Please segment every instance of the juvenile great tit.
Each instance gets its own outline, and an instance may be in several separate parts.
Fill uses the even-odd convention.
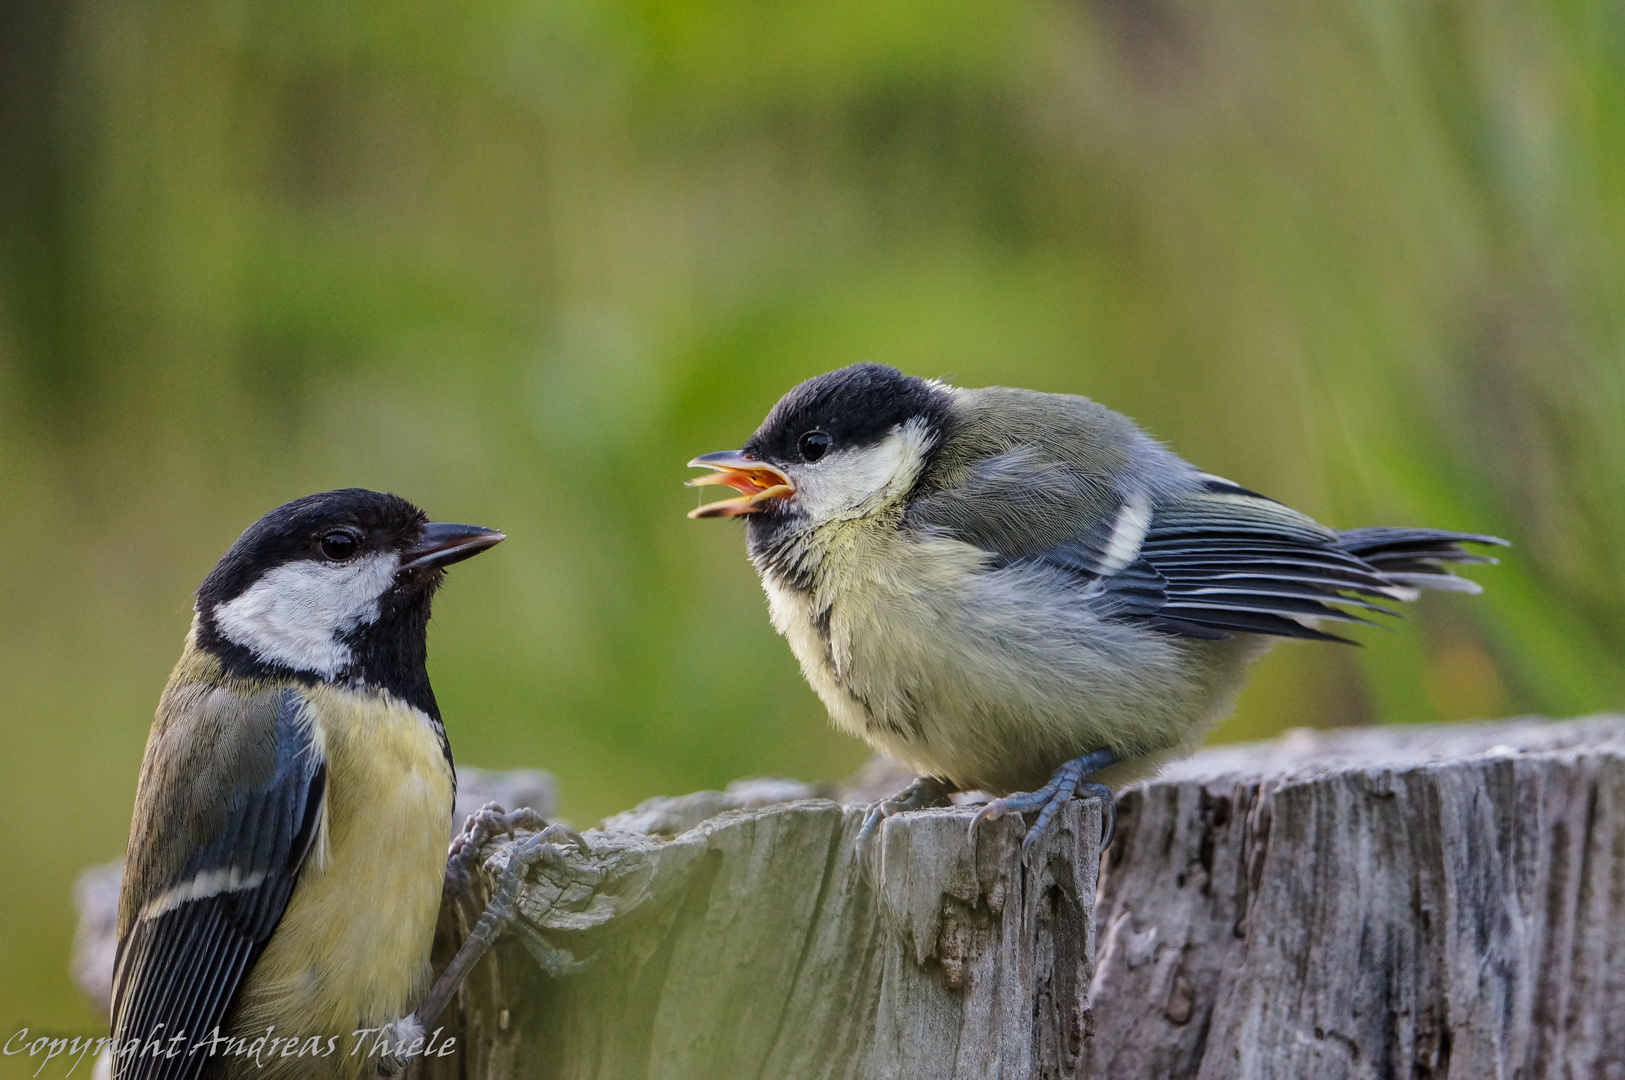
[[[504,534],[487,528],[431,522],[415,506],[393,495],[351,488],[297,499],[267,514],[238,539],[201,584],[185,649],[160,700],[143,761],[122,888],[113,1001],[113,1070],[118,1080],[212,1077],[360,1077],[378,1071],[381,1051],[357,1045],[356,1031],[380,1028],[408,1043],[415,1030],[407,1011],[425,988],[443,877],[455,782],[452,757],[425,665],[429,606],[446,567],[496,545]],[[239,1051],[271,1028],[272,1053]]]
[[[702,505],[691,518],[747,517],[748,553],[763,582],[771,616],[836,725],[921,773],[916,784],[870,811],[861,842],[891,813],[940,803],[954,791],[983,790],[997,796],[971,822],[1037,810],[1028,848],[1073,795],[1102,797],[1111,827],[1111,790],[1091,776],[1123,782],[1193,750],[1233,703],[1247,667],[1276,637],[1344,641],[1318,627],[1325,621],[1368,622],[1343,608],[1391,613],[1374,601],[1411,601],[1421,588],[1477,593],[1478,585],[1450,574],[1444,564],[1494,562],[1459,545],[1506,543],[1492,536],[1411,528],[1329,529],[1277,502],[1189,465],[1119,414],[1083,397],[999,387],[965,389],[862,363],[809,380],[782,397],[742,449],[698,456],[689,465],[717,470],[690,483],[732,486],[740,497]]]

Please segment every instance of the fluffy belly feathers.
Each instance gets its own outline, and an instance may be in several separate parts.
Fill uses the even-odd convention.
[[[775,627],[784,635],[835,724],[921,772],[998,794],[1040,787],[1063,761],[1108,745],[1127,758],[1143,758],[1142,774],[1171,750],[1192,749],[1228,708],[1249,661],[1268,646],[1254,639],[1190,643],[1100,618],[1084,603],[1075,584],[1057,580],[1040,566],[987,567],[984,553],[955,541],[908,544],[883,559],[854,549],[839,592],[802,591],[764,577]],[[1137,770],[1114,769],[1118,783]]]

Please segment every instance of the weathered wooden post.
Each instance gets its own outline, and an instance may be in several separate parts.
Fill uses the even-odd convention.
[[[660,1077],[1017,1077],[1074,1074],[1086,1034],[1100,812],[1098,804],[1073,803],[1026,868],[1019,861],[1019,828],[1012,820],[992,824],[972,847],[966,837],[971,808],[896,818],[879,834],[872,886],[853,854],[862,810],[827,800],[800,801],[724,813],[674,837],[618,829],[591,833],[593,856],[573,861],[571,875],[538,876],[523,900],[528,924],[547,936],[543,945],[527,929],[497,961],[503,975],[463,995],[470,1058],[430,1062],[423,1076]],[[555,979],[536,979],[525,937],[533,949],[562,948],[587,961],[587,970]],[[504,865],[504,843],[491,844],[493,870]]]
[[[534,1078],[1027,1078],[1446,1078],[1625,1077],[1625,717],[1291,734],[1269,743],[1214,748],[1121,795],[1117,838],[1098,866],[1099,807],[1075,802],[1026,866],[1019,859],[1020,826],[1001,820],[967,844],[968,808],[928,811],[893,818],[879,838],[872,882],[852,856],[861,810],[782,781],[650,802],[591,831],[594,854],[533,875],[524,899],[525,925],[487,957],[445,1019],[458,1051],[413,1067],[424,1080]],[[442,913],[441,959],[458,940],[454,916]],[[487,846],[489,873],[504,865],[504,844]]]

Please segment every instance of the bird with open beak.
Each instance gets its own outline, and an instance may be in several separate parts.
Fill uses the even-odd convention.
[[[1330,529],[1271,499],[1190,465],[1113,411],[1085,398],[998,387],[965,389],[862,363],[814,378],[785,394],[742,449],[696,457],[689,464],[715,471],[690,483],[732,487],[739,496],[701,506],[690,517],[746,517],[747,549],[766,589],[773,625],[784,636],[836,725],[921,773],[912,787],[872,809],[862,835],[865,842],[886,815],[941,802],[951,792],[981,789],[996,795],[971,824],[1013,812],[1036,812],[1029,847],[1067,799],[1083,793],[1112,801],[1103,780],[1128,780],[1194,748],[1231,707],[1249,664],[1279,638],[1344,641],[1321,628],[1326,621],[1368,622],[1354,611],[1393,613],[1377,603],[1413,600],[1423,588],[1476,593],[1476,584],[1450,574],[1448,564],[1494,562],[1461,546],[1505,543],[1493,536],[1412,528]]]

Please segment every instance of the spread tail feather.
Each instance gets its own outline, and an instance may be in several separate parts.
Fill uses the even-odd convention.
[[[1509,546],[1509,541],[1491,535],[1413,528],[1370,527],[1339,532],[1338,548],[1359,558],[1397,584],[1414,589],[1428,589],[1476,594],[1482,590],[1477,583],[1453,575],[1448,568],[1450,564],[1495,564],[1499,560],[1487,555],[1465,550],[1461,544]]]

